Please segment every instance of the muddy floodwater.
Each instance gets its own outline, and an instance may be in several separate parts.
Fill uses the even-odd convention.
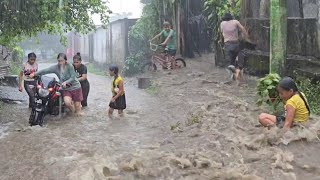
[[[111,77],[89,74],[89,79],[91,86],[88,103],[88,107],[84,108],[85,116],[81,117],[64,116],[60,119],[54,116],[47,116],[47,125],[43,127],[29,127],[27,122],[31,111],[27,108],[26,93],[20,93],[17,88],[0,86],[0,96],[17,101],[2,103],[0,113],[0,180],[76,180],[133,179],[177,179],[200,180],[212,179],[257,180],[269,180],[276,179],[287,180],[302,179],[315,180],[320,179],[319,131],[320,125],[318,117],[312,116],[309,124],[304,127],[299,127],[287,132],[274,128],[269,130],[261,127],[257,127],[257,115],[265,110],[256,106],[255,86],[256,78],[246,76],[246,83],[238,86],[234,83],[227,83],[227,75],[225,70],[214,66],[213,55],[207,55],[201,58],[187,60],[187,68],[173,71],[160,71],[139,76],[152,78],[153,86],[145,90],[138,88],[137,78],[125,78],[125,87],[127,102],[127,107],[124,118],[118,118],[116,111],[113,119],[108,119],[106,111],[111,95]]]

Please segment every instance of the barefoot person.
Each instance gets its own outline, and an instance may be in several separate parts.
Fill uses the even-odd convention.
[[[239,80],[239,74],[243,67],[241,61],[237,59],[238,55],[240,51],[239,32],[240,31],[242,35],[248,42],[252,43],[248,38],[248,34],[246,30],[240,23],[238,20],[234,20],[231,14],[227,13],[226,13],[222,19],[222,21],[220,25],[220,31],[221,31],[224,44],[225,57],[229,64],[228,69],[231,70],[234,75],[234,80]]]
[[[302,123],[308,121],[310,113],[310,109],[306,98],[304,94],[298,90],[297,86],[293,79],[288,77],[285,77],[280,81],[278,86],[277,89],[279,93],[280,98],[282,99],[285,105],[284,107],[285,111],[285,112],[284,116],[276,116],[264,113],[260,114],[259,118],[259,122],[264,126],[267,127],[271,126],[276,125],[279,127],[290,128],[293,126],[293,123]]]
[[[82,65],[82,61],[79,51],[73,58],[73,65],[77,75],[77,77],[80,82],[82,90],[83,96],[83,101],[81,103],[82,107],[86,107],[87,105],[87,98],[90,90],[90,86],[89,82],[87,78],[87,68],[83,63]]]
[[[111,117],[113,113],[114,109],[117,109],[120,116],[121,118],[123,115],[123,110],[126,109],[126,103],[124,87],[124,83],[123,79],[118,73],[119,70],[117,66],[111,66],[109,69],[109,71],[110,75],[114,77],[114,79],[112,82],[111,90],[112,92],[112,97],[109,104],[109,109],[108,113],[109,117]]]
[[[79,81],[76,76],[76,73],[73,66],[69,63],[67,62],[67,58],[65,54],[64,53],[60,53],[57,58],[58,62],[58,64],[42,70],[32,74],[29,76],[31,77],[53,73],[57,75],[59,78],[62,85],[63,91],[63,99],[66,106],[70,111],[73,115],[74,111],[77,115],[83,115],[81,109],[81,102],[83,99],[81,86]]]
[[[23,80],[24,82],[24,87],[29,97],[29,108],[30,108],[34,105],[35,101],[34,94],[29,86],[30,85],[36,86],[36,82],[32,77],[31,79],[30,75],[38,70],[38,65],[36,61],[36,54],[32,52],[28,54],[28,60],[23,66],[19,76],[19,91],[21,92],[23,91],[22,82]]]

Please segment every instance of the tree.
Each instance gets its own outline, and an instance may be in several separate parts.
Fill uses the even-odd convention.
[[[58,34],[62,35],[66,32],[73,30],[82,33],[87,33],[95,29],[95,25],[91,16],[93,14],[99,14],[101,21],[104,25],[108,23],[108,19],[111,12],[104,2],[101,0],[63,0],[62,8],[59,8],[59,0],[0,0],[0,45],[12,46],[19,42],[23,37],[27,36],[31,37],[37,35],[38,32],[46,32],[50,34]]]

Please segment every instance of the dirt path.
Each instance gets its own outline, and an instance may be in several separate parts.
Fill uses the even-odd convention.
[[[111,82],[109,78],[90,74],[91,91],[89,101],[89,107],[85,109],[86,116],[79,118],[67,117],[62,120],[58,120],[54,117],[50,117],[47,127],[42,128],[38,127],[28,128],[27,121],[29,114],[26,104],[16,105],[4,105],[0,117],[4,136],[0,140],[0,179],[70,179],[74,180],[107,179],[291,179],[319,179],[320,173],[320,158],[318,154],[319,144],[316,138],[320,128],[320,124],[316,123],[316,117],[311,122],[311,128],[302,130],[297,129],[282,136],[281,131],[276,129],[267,130],[255,127],[257,123],[257,115],[262,111],[255,106],[254,78],[248,78],[249,87],[239,87],[234,84],[225,84],[226,78],[225,70],[214,67],[211,54],[202,58],[187,61],[188,65],[186,69],[175,71],[162,71],[144,75],[150,77],[154,80],[154,86],[145,91],[138,89],[135,78],[127,79],[125,84],[128,108],[124,119],[109,120],[106,115],[105,110],[111,95],[110,90]],[[303,140],[308,138],[311,142]]]

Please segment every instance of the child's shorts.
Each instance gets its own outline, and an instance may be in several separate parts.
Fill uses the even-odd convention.
[[[276,116],[276,126],[280,128],[283,128],[285,121],[285,117],[283,116]]]

